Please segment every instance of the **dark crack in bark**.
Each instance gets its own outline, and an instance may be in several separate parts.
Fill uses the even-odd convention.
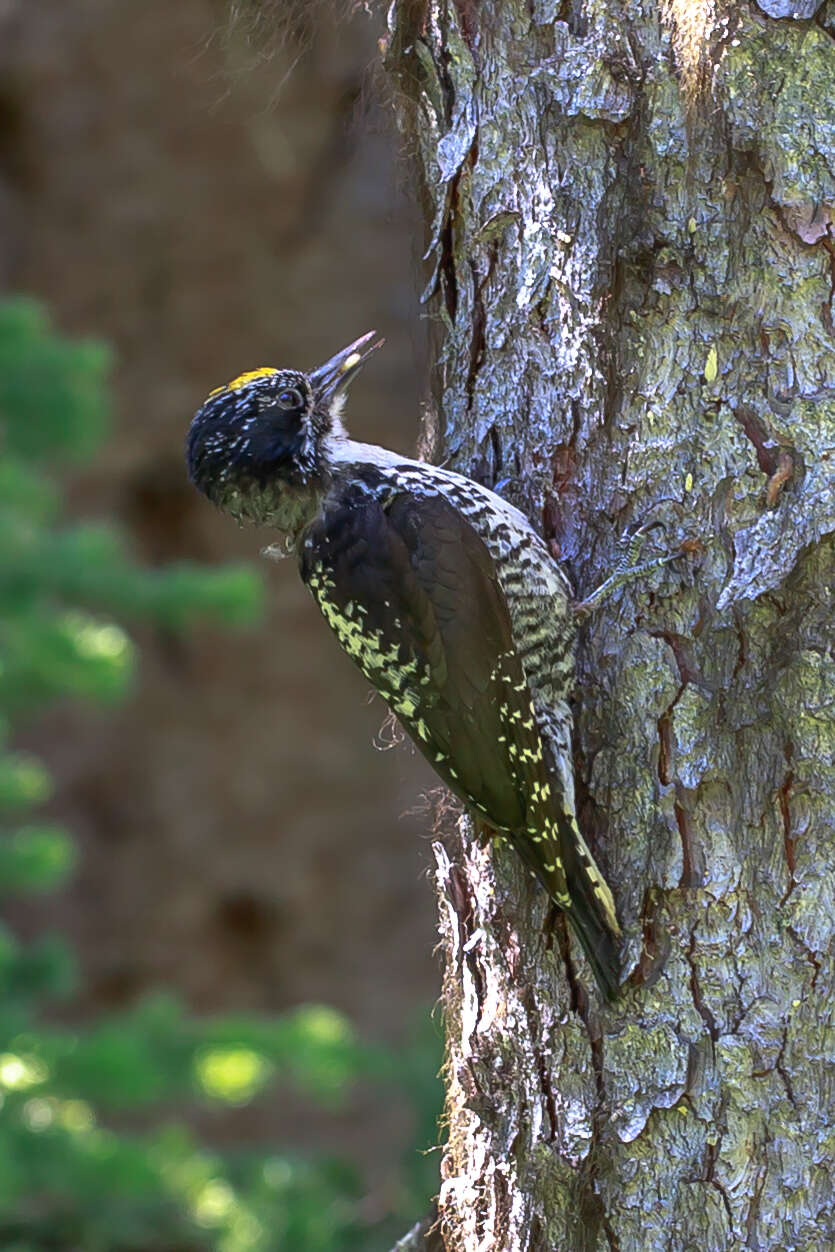
[[[720,1195],[728,1220],[729,1226],[733,1229],[733,1211],[728,1193],[725,1188],[715,1176],[715,1164],[722,1138],[707,1143],[705,1154],[705,1167],[704,1178]]]
[[[715,1044],[719,1036],[719,1031],[715,1017],[705,1001],[700,984],[698,971],[694,957],[696,949],[696,933],[694,928],[690,935],[690,941],[687,955],[690,971],[689,983],[694,1005],[706,1027],[712,1043]]]
[[[788,871],[788,885],[780,901],[780,905],[784,904],[796,887],[795,872],[796,868],[795,839],[792,833],[792,824],[789,803],[794,780],[794,773],[789,769],[777,793],[777,798],[782,822],[783,838],[786,863]],[[789,744],[786,750],[787,761],[791,759],[791,749]]]

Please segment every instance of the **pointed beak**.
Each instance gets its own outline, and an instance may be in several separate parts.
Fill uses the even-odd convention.
[[[331,401],[345,391],[370,355],[385,343],[385,339],[378,339],[373,342],[376,332],[370,331],[353,342],[308,375],[312,385],[317,402]]]

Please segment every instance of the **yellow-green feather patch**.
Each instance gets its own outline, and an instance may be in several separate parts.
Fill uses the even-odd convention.
[[[254,380],[272,375],[278,372],[272,367],[261,367],[241,374],[223,386],[215,389],[210,392],[209,398],[219,394],[224,391],[235,391],[241,389]]]

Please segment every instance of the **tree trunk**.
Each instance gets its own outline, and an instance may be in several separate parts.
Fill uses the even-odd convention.
[[[818,1252],[833,1245],[833,917],[835,910],[833,663],[835,364],[832,329],[835,63],[832,0],[819,22],[774,17],[812,17],[816,0],[722,9],[703,0],[621,8],[614,0],[395,0],[386,57],[425,190],[432,275],[427,292],[440,314],[436,456],[512,496],[546,534],[584,596],[614,567],[619,535],[652,516],[665,524],[654,543],[690,554],[619,593],[585,624],[579,639],[575,747],[580,823],[612,885],[625,933],[625,994],[608,1008],[578,974],[573,945],[559,924],[552,941],[545,900],[509,854],[477,842],[465,824],[458,842],[437,847],[437,883],[445,958],[447,1130],[438,1212],[446,1252],[547,1249],[635,1252],[742,1249]]]

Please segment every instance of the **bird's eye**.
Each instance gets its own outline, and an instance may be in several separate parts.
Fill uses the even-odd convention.
[[[303,398],[299,389],[295,388],[290,388],[281,391],[277,397],[277,401],[280,406],[285,409],[293,409],[301,407],[303,403]]]

